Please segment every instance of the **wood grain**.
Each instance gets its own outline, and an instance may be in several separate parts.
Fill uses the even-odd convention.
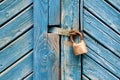
[[[60,57],[59,54],[60,56],[59,52],[60,53],[59,49],[60,51],[59,45],[60,47],[59,42],[59,35],[52,34],[48,34],[48,46],[49,46],[51,51],[50,52],[52,53],[48,54],[49,60],[49,64],[51,65],[47,65],[52,69],[50,71],[49,69],[49,74],[51,74],[47,77],[52,78],[49,80],[60,80],[60,71],[59,73],[60,69],[59,67],[60,65],[59,66],[60,62],[59,64],[60,60],[59,62]]]
[[[0,80],[20,80],[31,72],[32,72],[32,70],[33,66],[32,68],[33,62],[33,52],[31,52],[18,61],[13,65],[1,74],[0,75]]]
[[[28,52],[33,48],[33,29],[32,29],[26,33],[15,41],[13,42],[3,50],[1,51],[0,52],[0,66],[1,64],[0,68],[0,72],[4,70],[6,68],[12,64],[18,59],[24,55]]]
[[[30,28],[31,28],[33,24],[33,18],[32,20],[33,16],[32,10],[33,12],[32,6],[31,6],[28,8],[13,19],[2,27],[1,29],[0,27],[0,50],[9,43],[19,36]]]
[[[88,11],[84,10],[84,20],[85,22],[83,23],[89,23],[89,25],[92,25],[98,29],[102,31],[112,38],[114,40],[119,43],[117,44],[120,44],[120,38],[119,34],[115,33],[114,31],[104,24],[94,16],[90,13]]]
[[[89,79],[84,75],[82,75],[82,80],[91,80]]]
[[[120,21],[119,16],[119,11],[116,11],[114,7],[107,3],[106,1],[102,0],[86,0],[88,1],[84,1],[84,13],[83,17],[84,21],[83,26],[84,24],[84,29],[83,27],[85,34],[84,32],[85,41],[88,47],[88,54],[84,55],[83,56],[83,74],[87,76],[89,78],[93,80],[105,80],[109,79],[114,80],[119,80],[120,72],[120,67],[119,69],[120,63],[120,50],[119,52],[120,44],[120,39],[119,32],[120,30],[118,26],[120,25],[119,22]],[[115,2],[111,3],[114,4],[114,3]]]
[[[33,74],[31,74],[24,79],[22,80],[33,80]]]
[[[49,25],[60,25],[60,0],[49,0]]]
[[[1,5],[0,8],[0,26],[2,24],[17,14],[25,8],[32,3],[32,0],[25,0],[27,1],[21,0],[6,0],[4,3],[0,4]]]
[[[118,56],[120,57],[120,53],[119,55],[120,52],[120,48],[119,50],[120,44],[110,37],[109,35],[98,28],[98,25],[94,26],[96,25],[91,25],[93,24],[89,21],[91,20],[88,20],[84,22],[84,30],[93,37],[95,38],[93,39],[95,39],[105,46],[112,51]]]
[[[102,0],[85,0],[84,3],[84,7],[85,7],[95,15],[98,17],[104,22],[108,25],[109,25],[109,27],[113,29],[113,30],[119,34],[120,34],[120,26],[119,28],[120,24],[120,20],[119,17],[120,19],[120,14],[116,11],[110,6]]]
[[[107,31],[108,32],[103,32],[103,29],[105,29],[104,27],[101,31],[101,29],[99,29],[100,25],[99,28],[97,23],[95,26],[92,20],[87,20],[89,19],[86,20],[85,18],[86,21],[84,23],[84,30],[93,37],[97,40],[104,45],[109,49],[114,52],[117,56],[120,56],[119,52],[120,54],[120,48],[119,50],[120,43],[117,42],[119,41],[116,41],[107,34],[109,32]],[[117,38],[119,39],[119,35]],[[113,34],[112,33],[112,35],[113,35]],[[114,37],[115,39],[115,36]]]
[[[83,10],[84,0],[80,0],[80,9],[79,7],[80,11],[79,9],[80,13],[79,11],[80,19],[80,31],[83,31],[83,17],[84,11]]]
[[[120,1],[118,0],[113,1],[115,0],[105,0],[111,3],[113,5],[120,11]]]
[[[119,68],[120,64],[120,61],[119,63],[120,59],[120,58],[116,56],[111,52],[102,46],[94,40],[89,37],[85,34],[85,40],[87,44],[87,45],[90,49],[89,48],[89,53],[87,55],[92,58],[97,62],[101,65],[99,66],[102,66],[113,74],[119,78],[120,78],[120,66]]]
[[[80,56],[76,56],[74,55],[72,47],[64,44],[66,42],[64,41],[69,41],[69,38],[64,36],[62,36],[61,39],[61,80],[80,80],[81,78],[81,58]],[[60,9],[62,9],[61,18],[61,22],[62,28],[72,30],[70,29],[74,29],[79,30],[79,0],[62,0],[61,3],[62,8]]]
[[[47,34],[48,21],[48,14],[49,12],[48,7],[49,3],[48,0],[34,0],[34,74],[33,76],[34,80],[58,80],[58,68],[59,60],[58,62],[59,58],[58,60],[59,51],[58,50],[60,49],[56,49],[59,47],[55,47],[60,45],[58,45],[59,43],[59,38],[51,35]]]
[[[108,79],[115,80],[120,80],[114,76],[102,67],[94,61],[89,57],[85,55],[83,55],[83,74],[87,75],[90,79],[91,80],[110,80]],[[89,52],[88,51],[88,53],[89,53]],[[91,53],[90,52],[90,54],[91,54]]]
[[[2,10],[14,2],[14,0],[1,0],[0,3],[1,7],[0,5],[0,12]]]

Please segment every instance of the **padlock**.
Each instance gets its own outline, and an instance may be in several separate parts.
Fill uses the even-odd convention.
[[[78,55],[83,54],[88,52],[85,42],[84,42],[82,34],[78,31],[73,30],[71,33],[70,39],[72,43],[75,56],[76,55]],[[73,36],[78,35],[76,34],[80,35],[80,42],[79,43],[75,43],[73,39]]]

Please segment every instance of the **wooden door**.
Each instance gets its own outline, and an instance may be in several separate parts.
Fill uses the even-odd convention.
[[[47,60],[45,55],[39,57],[36,52],[34,57],[38,57],[35,59],[38,64],[35,64],[35,69],[36,73],[35,76],[42,76],[38,78],[40,79],[51,80],[100,80],[119,80],[120,76],[120,67],[119,69],[120,63],[120,59],[119,55],[120,51],[120,43],[119,45],[120,39],[119,33],[120,29],[119,30],[120,23],[119,25],[120,19],[119,20],[120,13],[119,15],[120,9],[120,1],[118,0],[114,1],[110,0],[72,0],[48,1],[48,0],[40,2],[36,0],[36,4],[35,2],[36,7],[36,17],[39,15],[40,17],[34,22],[39,21],[35,24],[40,27],[37,23],[45,23],[46,25],[39,24],[44,27],[42,31],[40,29],[36,28],[37,31],[38,29],[38,33],[37,35],[45,34],[49,34],[46,38],[46,39],[50,40],[49,35],[51,35],[55,37],[54,33],[56,29],[53,28],[56,27],[72,30],[70,29],[76,29],[83,32],[85,42],[86,42],[88,49],[88,53],[80,56],[74,56],[72,48],[69,44],[69,37],[63,36],[59,37],[59,40],[57,37],[58,35],[56,36],[57,40],[55,41],[59,41],[59,47],[55,47],[60,49],[59,50],[59,56],[55,50],[53,53],[55,55],[53,61],[51,66],[51,64],[50,57],[47,57]],[[41,60],[47,64],[43,64],[45,65],[38,63],[41,61],[37,61],[37,60],[41,58],[42,57],[43,59]],[[53,30],[53,33],[48,33],[51,26]],[[49,42],[46,44],[52,45],[50,44],[55,44],[55,42],[49,43],[51,41],[47,41]],[[41,54],[45,53],[46,50],[39,53]],[[52,50],[51,48],[47,48],[49,52],[50,51]],[[56,67],[54,71],[52,71],[54,66],[55,67]],[[40,39],[41,38],[38,38],[38,43]],[[55,64],[57,60],[58,64]],[[38,3],[39,7],[36,5]],[[41,20],[40,18],[41,18],[45,20]],[[37,43],[35,44],[39,46],[40,47]],[[50,53],[46,53],[47,55]],[[39,14],[37,12],[38,10]],[[39,50],[39,48],[36,49]]]
[[[61,0],[1,0],[0,3],[0,80],[119,80],[120,78],[120,20],[120,1],[118,0]],[[85,42],[87,43],[88,53],[79,56],[75,56],[73,50],[70,40],[68,36],[64,36],[58,35],[57,28],[71,30],[75,29],[83,33]],[[79,39],[74,40],[77,42]]]
[[[58,31],[55,29],[57,28],[70,29],[68,30],[74,29],[79,30],[79,18],[79,5],[80,1],[78,0],[45,0],[39,1],[41,0],[35,0],[34,5],[34,45],[34,72],[35,70],[34,79],[37,80],[80,80],[81,78],[81,56],[76,56],[74,55],[72,50],[72,46],[66,44],[70,42],[69,37],[65,36],[60,36],[54,33]],[[52,31],[53,33],[49,33],[49,31]]]

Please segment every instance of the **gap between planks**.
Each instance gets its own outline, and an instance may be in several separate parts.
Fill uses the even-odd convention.
[[[4,71],[1,73],[0,72],[0,77],[5,74],[10,70],[13,68],[26,58],[31,54],[33,53],[33,50],[30,50],[30,51],[19,59],[13,64]]]
[[[14,15],[12,17],[1,24],[0,25],[0,29],[6,25],[12,21],[10,20],[14,20],[16,17],[21,15],[27,10],[31,7],[33,7],[33,3],[30,4],[23,9],[21,11]]]

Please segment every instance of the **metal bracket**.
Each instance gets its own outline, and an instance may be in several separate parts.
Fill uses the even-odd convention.
[[[49,28],[48,32],[60,35],[66,36],[70,36],[71,35],[70,32],[71,30],[60,28],[56,27],[52,27],[50,28]]]

